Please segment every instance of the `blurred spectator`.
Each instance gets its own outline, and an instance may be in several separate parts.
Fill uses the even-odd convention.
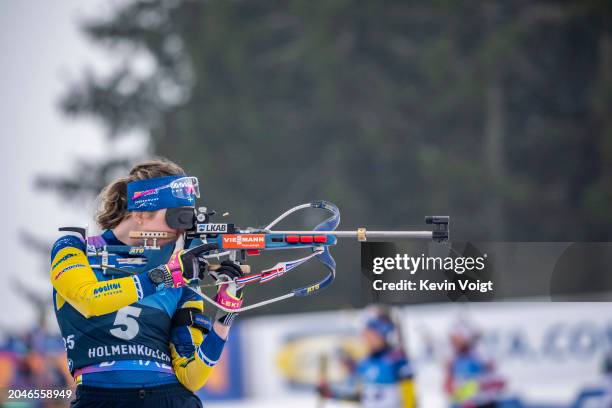
[[[480,332],[468,322],[464,320],[458,320],[450,330],[450,340],[453,354],[447,365],[445,384],[445,391],[449,395],[452,407],[459,408],[497,408],[505,385],[505,380],[495,372],[494,362],[490,359],[484,357],[478,350],[478,345],[480,337]]]
[[[368,350],[368,355],[362,360],[353,365],[348,359],[341,359],[346,368],[352,368],[352,374],[344,383],[331,386],[325,382],[318,387],[319,394],[325,398],[339,399],[359,402],[363,407],[390,408],[412,408],[416,406],[416,398],[414,386],[414,369],[402,347],[401,332],[393,320],[389,309],[379,307],[375,307],[370,309],[362,334],[362,338]]]
[[[65,364],[65,352],[62,339],[59,335],[51,335],[42,327],[37,327],[20,334],[8,334],[0,346],[0,386],[9,389],[37,389],[41,390],[73,388],[73,382]],[[26,402],[19,406],[44,407],[59,407],[68,406],[68,401],[64,399],[38,399]]]

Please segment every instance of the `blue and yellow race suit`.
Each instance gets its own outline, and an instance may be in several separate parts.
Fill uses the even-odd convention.
[[[414,385],[414,371],[413,366],[401,350],[386,348],[380,351],[372,353],[367,357],[359,362],[347,383],[333,388],[331,398],[357,400],[364,408],[416,408],[416,399]]]
[[[493,363],[483,357],[472,348],[466,351],[458,353],[448,362],[446,376],[445,387],[451,398],[452,406],[469,408],[483,406],[494,406],[495,402],[499,400],[501,396],[505,385],[505,381],[500,375],[495,372]]]
[[[203,311],[203,301],[201,296],[189,288],[167,289],[158,291],[143,271],[132,276],[119,277],[107,276],[99,269],[91,267],[86,254],[86,244],[78,237],[67,235],[57,240],[52,248],[50,278],[53,288],[53,302],[57,320],[66,346],[69,368],[77,383],[91,386],[131,388],[180,383],[193,392],[205,384],[221,355],[225,342],[212,330],[206,334],[198,328],[185,324],[173,325],[173,318],[180,309],[190,309],[200,315]],[[124,245],[108,230],[92,241],[100,245]],[[166,262],[174,249],[174,245],[170,244],[162,247],[161,253],[165,259],[156,259],[157,265],[147,265],[147,269]]]
[[[411,364],[400,350],[387,349],[372,354],[357,365],[356,372],[361,385],[361,402],[364,407],[389,408],[393,407],[412,408],[416,406],[413,378],[414,372]]]

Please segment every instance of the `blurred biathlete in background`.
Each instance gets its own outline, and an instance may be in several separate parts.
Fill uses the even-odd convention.
[[[237,314],[218,311],[213,326],[203,314],[203,297],[185,285],[188,279],[200,275],[207,266],[206,261],[198,257],[201,246],[187,250],[178,247],[177,240],[193,221],[195,200],[200,195],[196,177],[187,177],[183,169],[170,161],[159,159],[134,166],[128,176],[112,182],[100,193],[100,207],[96,220],[103,232],[100,236],[84,238],[68,235],[60,237],[52,247],[50,279],[52,283],[55,312],[66,347],[70,372],[77,383],[76,399],[72,403],[72,407],[200,407],[202,403],[193,392],[204,385],[220,357],[232,322]],[[113,269],[102,270],[87,259],[87,244],[94,253],[108,245],[128,248],[128,258],[133,256],[135,261],[143,245],[142,232],[163,232],[170,238],[157,240],[160,249],[131,275],[121,274],[113,275]],[[230,308],[239,308],[242,302],[242,288],[231,283],[218,286],[216,300]],[[216,272],[215,278],[226,281],[242,275],[241,267],[230,261],[224,261]]]
[[[482,356],[477,347],[480,336],[477,330],[469,323],[463,320],[458,320],[450,330],[450,340],[453,354],[447,364],[446,371],[445,390],[450,399],[452,408],[492,408],[499,407],[502,401],[502,396],[505,386],[505,380],[496,373],[493,361]]]
[[[361,334],[368,350],[368,355],[362,360],[356,363],[349,378],[341,384],[329,384],[323,383],[318,386],[319,395],[323,398],[335,399],[358,402],[362,406],[366,408],[413,408],[417,406],[416,401],[413,367],[403,349],[399,329],[394,322],[388,309],[381,307],[375,307],[370,310],[370,315]]]

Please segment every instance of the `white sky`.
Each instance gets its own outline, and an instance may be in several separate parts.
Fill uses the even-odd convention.
[[[17,235],[22,229],[51,242],[57,237],[57,227],[69,225],[82,226],[90,221],[94,203],[64,204],[53,194],[35,191],[33,183],[35,176],[46,173],[63,174],[71,170],[76,157],[99,158],[114,153],[129,150],[137,155],[146,146],[144,137],[135,136],[118,146],[112,146],[104,139],[104,129],[92,120],[74,120],[62,115],[57,103],[71,79],[80,78],[83,67],[90,66],[105,70],[111,66],[109,55],[91,44],[79,31],[79,22],[86,16],[99,15],[108,11],[110,2],[97,0],[84,2],[76,0],[49,1],[15,0],[0,2],[0,122],[1,126],[0,173],[4,183],[0,208],[4,222],[0,248],[0,259],[4,262],[0,275],[0,333],[7,329],[24,328],[34,324],[33,309],[15,293],[14,283],[17,279],[31,285],[42,293],[49,293],[51,289],[46,272],[48,259],[43,259],[20,243]]]

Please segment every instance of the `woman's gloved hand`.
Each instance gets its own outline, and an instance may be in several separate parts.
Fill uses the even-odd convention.
[[[168,262],[153,269],[148,272],[148,277],[157,287],[162,289],[169,288],[177,288],[185,286],[195,279],[203,279],[207,270],[208,264],[200,255],[217,247],[213,244],[204,244],[191,248],[173,253]]]
[[[235,279],[243,276],[244,274],[239,265],[231,261],[227,260],[222,262],[220,267],[215,271],[209,271],[210,275],[221,285],[218,286],[217,293],[215,300],[227,309],[235,310],[241,308],[243,301],[243,291],[244,285],[239,285],[235,283]],[[238,313],[225,311],[218,309],[214,319],[226,326],[230,326]]]

